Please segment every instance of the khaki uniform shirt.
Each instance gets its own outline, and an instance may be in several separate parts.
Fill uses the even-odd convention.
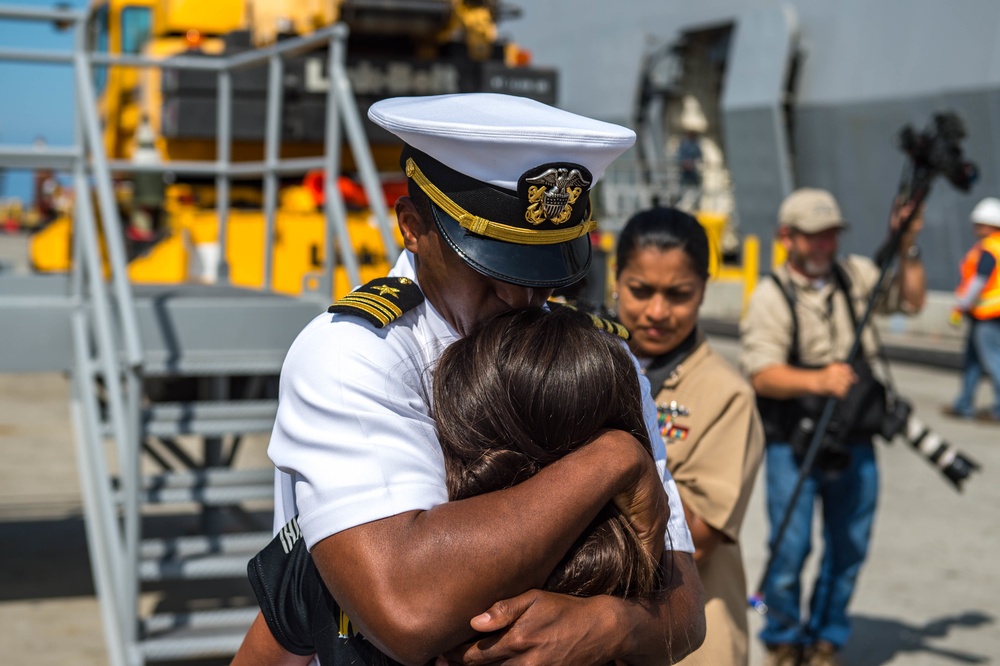
[[[845,360],[854,341],[854,327],[844,295],[833,277],[824,281],[811,281],[783,265],[774,273],[795,295],[800,361],[803,365],[819,367]],[[770,366],[786,364],[792,345],[793,326],[789,305],[774,280],[768,278],[761,281],[751,297],[747,312],[740,325],[741,354],[740,365],[748,377]],[[860,320],[869,297],[878,280],[879,270],[867,257],[852,255],[840,262],[851,284],[851,292],[856,317]],[[876,313],[903,311],[904,307],[898,287],[898,280],[894,280],[876,307]],[[865,356],[871,363],[878,350],[870,321],[861,336]]]
[[[763,451],[764,436],[752,389],[738,371],[713,351],[703,340],[655,392],[669,468],[674,478],[683,504],[707,524],[723,533],[727,538],[699,568],[705,592],[707,632],[704,645],[681,662],[687,666],[746,666],[748,657],[747,588],[739,540],[739,533]]]

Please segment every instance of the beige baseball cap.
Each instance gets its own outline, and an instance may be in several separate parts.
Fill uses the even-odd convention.
[[[804,233],[817,233],[832,228],[845,228],[847,225],[842,218],[838,204],[832,194],[825,190],[814,188],[800,188],[792,193],[783,201],[779,210],[778,219],[780,225],[787,226]]]

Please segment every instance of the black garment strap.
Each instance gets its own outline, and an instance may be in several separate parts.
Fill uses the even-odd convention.
[[[787,361],[792,366],[801,365],[801,353],[799,337],[799,324],[796,309],[796,299],[794,287],[787,286],[772,272],[768,275],[775,282],[788,304],[792,322],[792,338]],[[843,293],[846,301],[848,311],[852,324],[852,331],[857,331],[858,320],[851,291],[852,283],[846,269],[838,262],[833,262],[831,270],[835,284]]]
[[[800,365],[799,324],[796,309],[796,301],[794,290],[785,286],[775,273],[771,272],[769,276],[774,282],[785,299],[789,307],[792,325],[791,338],[791,342],[787,356],[787,365],[796,366]]]
[[[677,347],[654,359],[645,372],[646,376],[650,383],[650,390],[654,399],[665,381],[684,360],[697,348],[699,339],[697,326]]]
[[[844,294],[847,301],[848,311],[852,324],[852,330],[857,331],[858,325],[857,312],[856,314],[852,293],[851,294],[852,284],[850,278],[845,268],[839,262],[835,262],[832,266],[832,271],[834,279]]]
[[[266,622],[275,640],[286,650],[297,655],[318,655],[320,666],[400,666],[359,634],[327,589],[306,547],[296,519],[292,519],[248,564],[248,577]]]

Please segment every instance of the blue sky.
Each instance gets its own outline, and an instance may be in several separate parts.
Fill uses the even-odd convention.
[[[69,144],[72,139],[73,125],[73,97],[72,74],[70,65],[27,64],[0,60],[0,89],[4,94],[0,101],[0,145],[18,145],[31,144],[37,136],[44,137],[49,144],[55,146]],[[69,50],[72,46],[72,32],[59,32],[49,23],[0,20],[0,48],[41,49]],[[30,197],[31,174],[27,172],[9,172],[2,177],[0,196],[18,196],[27,204]],[[57,4],[53,1],[21,0],[2,3],[8,5],[50,8]],[[64,4],[79,8],[86,7],[86,0],[72,0]]]

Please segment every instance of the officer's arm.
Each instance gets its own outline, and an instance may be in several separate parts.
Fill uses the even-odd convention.
[[[925,305],[927,288],[925,268],[919,256],[910,257],[910,249],[915,246],[918,235],[923,227],[924,219],[924,206],[922,203],[913,218],[907,231],[900,239],[899,254],[900,258],[898,274],[900,297],[905,306],[905,311],[912,314],[920,312]],[[891,221],[891,228],[896,229],[900,219],[911,213],[912,205],[896,205],[894,209]]]
[[[783,400],[809,395],[844,397],[852,385],[858,380],[850,365],[843,363],[832,363],[820,369],[809,369],[790,366],[786,364],[771,365],[751,375],[750,382],[758,396]]]
[[[646,499],[648,515],[659,514],[652,529],[662,545],[666,500],[656,466],[634,437],[614,430],[603,434],[592,443],[548,466],[532,478],[509,489],[441,505],[426,511],[412,511],[350,528],[320,541],[310,551],[329,589],[355,625],[375,645],[400,662],[421,664],[475,635],[468,621],[496,602],[540,586],[601,508],[621,494]],[[643,507],[635,506],[632,514],[642,513]]]

